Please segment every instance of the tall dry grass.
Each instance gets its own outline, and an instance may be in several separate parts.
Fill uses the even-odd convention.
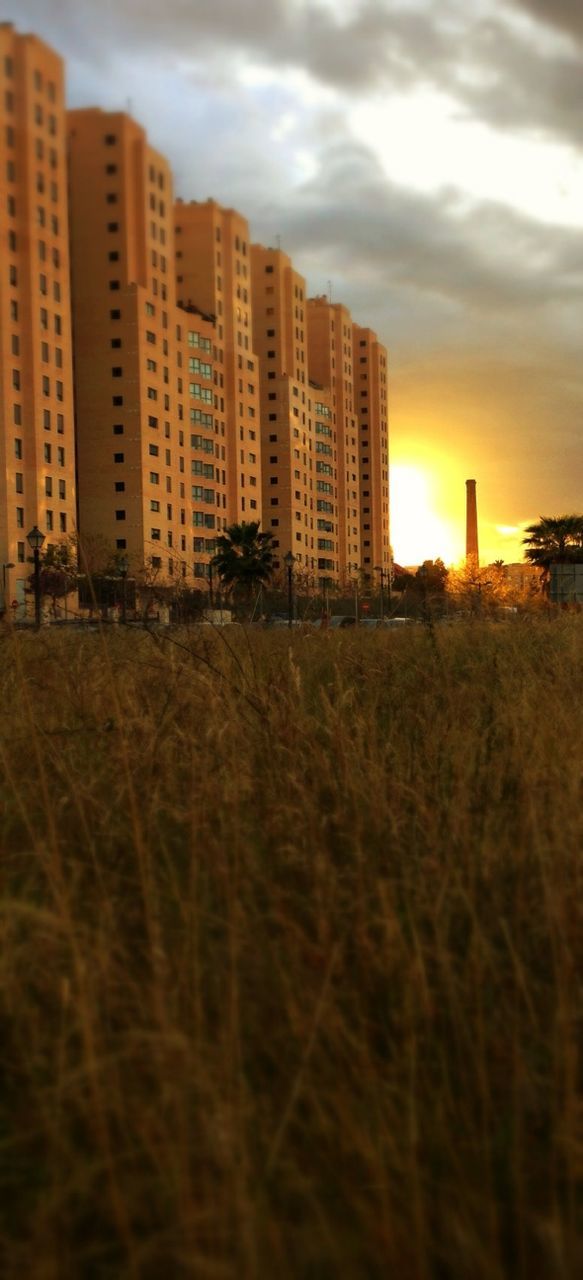
[[[1,643],[0,769],[2,776],[0,943],[0,1219],[3,1277],[36,1280],[166,1277],[445,1280],[563,1280],[583,1273],[579,1215],[583,1154],[580,1103],[583,660],[581,619],[574,617],[502,627],[475,626],[400,634],[313,635],[205,633],[5,636]]]

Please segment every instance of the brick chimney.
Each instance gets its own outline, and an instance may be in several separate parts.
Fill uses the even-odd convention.
[[[473,563],[477,568],[479,564],[478,531],[476,487],[476,479],[467,479],[466,484],[466,563]]]

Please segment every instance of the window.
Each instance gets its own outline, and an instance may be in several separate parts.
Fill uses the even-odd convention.
[[[50,443],[44,443],[44,462],[50,465],[52,458],[52,451]]]
[[[124,452],[115,453],[113,459],[115,464],[119,464],[124,463],[125,457]]]
[[[51,477],[45,477],[45,496],[51,497],[53,493],[53,486]]]
[[[67,530],[67,517],[66,513],[62,512],[59,515],[59,524],[60,532],[65,533]]]
[[[111,373],[112,371],[112,377],[119,378],[123,376],[123,371],[122,367],[113,367]]]
[[[57,414],[57,434],[64,434],[64,416],[61,414]]]
[[[155,485],[159,484],[159,473],[154,472],[150,472],[149,475],[150,483]]]
[[[115,514],[115,518],[117,522],[125,521],[126,515],[125,509],[116,509]]]
[[[16,438],[14,442],[14,451],[16,459],[22,459],[23,454],[22,451],[22,439]]]
[[[59,499],[64,501],[66,498],[66,481],[60,478],[58,482],[59,490]]]
[[[151,539],[157,541],[161,541],[161,533],[160,529],[156,528],[151,528]]]
[[[150,456],[159,457],[159,447],[154,444],[149,444],[149,452]]]
[[[113,280],[109,281],[109,291],[119,291],[120,287],[120,283],[119,280]]]
[[[125,492],[125,481],[116,481],[114,484],[114,488],[115,492]]]
[[[17,542],[17,557],[18,563],[25,563],[25,542]]]
[[[114,321],[121,319],[121,311],[117,309],[113,309],[115,310],[110,310],[110,319]]]
[[[116,135],[109,134],[105,136],[104,142],[106,146],[112,146],[116,144],[117,140]]]
[[[46,528],[49,532],[53,531],[54,525],[54,518],[52,510],[46,510]]]
[[[65,465],[65,449],[61,446],[57,446],[57,453],[58,463],[61,467]]]
[[[16,524],[18,528],[24,528],[24,508],[20,507],[16,507]]]
[[[150,500],[150,510],[153,512],[160,512],[160,504],[159,500]]]

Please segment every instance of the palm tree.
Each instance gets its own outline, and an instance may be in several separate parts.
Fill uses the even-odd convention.
[[[217,540],[217,551],[212,563],[217,567],[220,580],[227,589],[240,587],[242,593],[248,600],[256,586],[268,584],[273,574],[273,535],[269,532],[259,532],[259,522],[243,522],[229,526]]]
[[[573,515],[565,515],[560,517],[541,517],[539,521],[525,529],[526,537],[522,540],[525,547],[525,559],[542,570],[543,584],[548,582],[551,564],[575,562],[583,559],[583,516]]]

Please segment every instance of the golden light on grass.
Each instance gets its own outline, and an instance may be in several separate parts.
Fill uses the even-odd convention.
[[[4,877],[0,907],[0,1209],[3,1276],[29,1280],[179,1276],[296,1280],[298,1276],[469,1280],[548,1280],[579,1275],[577,1192],[581,1156],[576,1071],[583,929],[581,769],[583,724],[573,692],[583,679],[580,617],[543,618],[503,626],[417,627],[406,633],[208,633],[5,636],[0,639],[0,853]]]

